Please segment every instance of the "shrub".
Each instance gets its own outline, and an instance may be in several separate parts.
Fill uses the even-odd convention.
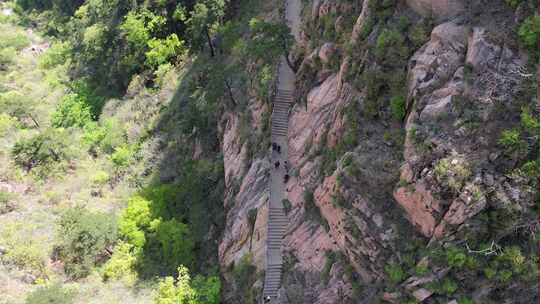
[[[150,40],[148,42],[149,51],[145,52],[146,58],[146,63],[150,68],[155,69],[161,65],[166,63],[175,57],[178,57],[179,55],[183,55],[186,51],[183,41],[179,39],[176,34],[171,34],[165,39],[159,39],[153,38]]]
[[[508,151],[512,151],[520,149],[523,145],[523,141],[521,139],[520,135],[520,131],[516,129],[511,129],[513,130],[504,130],[501,134],[500,139],[499,137],[498,143],[508,150]]]
[[[0,49],[0,70],[7,70],[7,67],[13,63],[16,56],[16,52],[15,48],[11,47],[6,48]]]
[[[540,15],[535,15],[530,17],[526,18],[520,26],[518,32],[519,37],[522,43],[528,48],[532,50],[535,50],[540,42]]]
[[[40,278],[46,277],[47,274],[46,261],[48,257],[48,250],[41,244],[35,241],[32,236],[35,232],[36,226],[25,222],[17,222],[13,223],[3,223],[1,231],[0,243],[8,250],[2,258],[3,261],[13,264],[26,270]]]
[[[524,174],[531,178],[536,178],[540,177],[540,157],[535,160],[532,160],[527,162],[523,165],[521,169]]]
[[[327,284],[330,278],[330,272],[332,268],[336,261],[336,253],[332,251],[327,251],[326,254],[326,259],[324,267],[321,273],[321,278],[324,283]]]
[[[398,60],[405,59],[408,55],[409,50],[405,44],[405,38],[399,31],[395,30],[384,29],[379,35],[376,42],[375,49],[375,54],[378,59],[382,60],[386,63],[391,64],[396,64]]]
[[[239,293],[243,299],[242,303],[250,303],[249,300],[254,297],[253,293],[254,291],[251,287],[255,281],[256,277],[256,268],[252,262],[252,254],[245,254],[235,266],[234,264],[233,274],[236,288],[238,289]]]
[[[17,125],[17,120],[13,117],[12,117],[8,114],[4,113],[0,113],[0,136],[5,136],[10,130],[15,128]]]
[[[385,265],[385,271],[389,279],[392,284],[397,284],[404,280],[406,275],[402,268],[399,264],[393,263]]]
[[[139,14],[132,12],[128,13],[120,27],[120,29],[125,35],[128,42],[135,48],[144,49],[146,46],[150,37],[149,29],[146,27],[144,18]]]
[[[188,303],[191,304],[219,304],[221,284],[218,277],[212,276],[206,278],[199,275],[192,280],[186,267],[180,266],[178,269],[178,276],[176,281],[171,277],[166,277],[159,282],[157,296],[153,303],[158,304]]]
[[[16,208],[16,206],[13,195],[12,193],[1,190],[0,191],[0,215],[14,211]]]
[[[127,166],[128,165],[132,155],[132,152],[128,146],[124,145],[122,146],[116,147],[114,151],[111,155],[110,158],[113,164],[116,168],[123,168]]]
[[[168,75],[174,70],[174,66],[173,65],[169,63],[164,63],[166,64],[161,64],[154,73],[155,80],[154,80],[156,84],[160,87],[162,87],[165,85],[167,78]]]
[[[523,2],[523,0],[505,0],[506,4],[513,8],[516,8],[519,4]]]
[[[91,147],[91,149],[99,149],[103,152],[109,154],[114,152],[116,148],[126,144],[126,132],[124,127],[117,119],[109,118],[100,123],[92,122],[86,125],[84,129],[83,141]]]
[[[57,236],[57,247],[60,259],[64,261],[66,273],[71,277],[76,278],[80,278],[86,276],[90,271],[100,260],[100,258],[106,248],[112,245],[116,239],[117,230],[115,217],[104,213],[94,213],[82,208],[78,207],[69,209],[62,214],[58,223]]]
[[[449,296],[453,294],[457,291],[458,287],[457,282],[456,284],[453,280],[447,279],[445,279],[442,284],[441,289],[441,291],[445,294]]]
[[[86,100],[81,96],[75,93],[71,93],[64,96],[61,101],[56,110],[53,114],[52,118],[52,122],[53,126],[59,128],[61,127],[66,128],[75,126],[81,128],[88,124],[92,119],[91,108],[87,104]]]
[[[464,266],[467,258],[463,250],[460,249],[455,247],[449,247],[446,252],[447,262],[449,266],[460,268]]]
[[[99,171],[97,171],[92,178],[92,183],[96,185],[103,185],[107,183],[110,179],[110,175],[106,172],[101,170]]]
[[[32,136],[29,138],[24,138],[17,141],[12,149],[11,153],[14,160],[15,164],[29,171],[37,167],[48,168],[52,166],[58,165],[59,162],[69,160],[70,157],[68,140],[66,134],[63,130],[55,129],[48,129],[42,133]]]
[[[74,302],[74,293],[62,287],[59,283],[56,283],[51,285],[40,287],[32,292],[29,293],[25,301],[25,304],[52,304],[50,303],[59,304],[70,304]]]
[[[537,118],[530,114],[529,110],[525,107],[522,111],[520,118],[521,118],[521,124],[524,129],[527,130],[531,131],[536,129],[540,129],[540,123]]]
[[[150,208],[151,201],[147,200],[141,196],[135,195],[129,199],[127,208],[124,209],[121,214],[119,219],[118,228],[121,235],[131,244],[138,248],[142,248],[146,242],[145,232],[152,229],[156,226],[157,223],[152,223]]]
[[[63,64],[68,60],[70,51],[70,47],[68,42],[54,42],[48,50],[40,56],[39,61],[39,67],[43,69],[50,69]]]
[[[31,112],[32,102],[29,97],[20,93],[16,91],[8,91],[4,93],[0,93],[0,109],[2,109],[2,112],[16,118],[20,120],[21,119],[28,116],[29,113]]]
[[[406,114],[405,98],[402,96],[395,96],[391,98],[390,103],[390,107],[392,115],[394,119],[400,121],[404,119]]]
[[[9,48],[13,48],[18,51],[26,47],[30,44],[30,40],[28,38],[22,31],[13,29],[8,26],[0,26],[0,49]]]
[[[194,259],[193,255],[194,243],[187,225],[179,222],[174,219],[171,220],[161,221],[156,229],[157,240],[160,244],[161,253],[164,261],[169,265],[192,265]]]
[[[434,170],[435,176],[437,180],[454,192],[458,192],[462,188],[466,181],[470,177],[471,173],[469,168],[463,159],[452,158],[448,158],[440,159],[435,165]]]
[[[135,266],[138,258],[140,254],[140,249],[136,248],[131,244],[121,241],[116,245],[113,254],[111,258],[105,265],[103,269],[103,276],[104,280],[116,280],[120,279],[124,280],[128,284],[130,285],[136,282],[137,276],[135,270]]]
[[[408,36],[410,40],[415,48],[419,48],[429,40],[429,36],[431,31],[431,26],[430,24],[426,24],[426,22],[421,22],[416,24],[409,29],[409,33]]]

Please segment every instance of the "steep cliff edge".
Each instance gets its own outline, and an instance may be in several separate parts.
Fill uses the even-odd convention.
[[[515,10],[500,0],[487,6],[484,1],[414,1],[379,3],[368,1],[320,1],[304,2],[301,39],[292,54],[299,69],[297,75],[297,104],[291,113],[289,125],[289,153],[292,177],[287,186],[288,199],[284,201],[290,223],[284,240],[286,263],[281,299],[285,303],[375,303],[381,299],[393,303],[404,303],[410,300],[428,303],[459,303],[499,301],[513,297],[520,303],[526,303],[536,296],[530,289],[538,282],[534,255],[538,177],[524,174],[520,168],[538,157],[535,123],[538,118],[537,65],[510,30],[539,9],[531,2],[523,1]],[[219,248],[222,272],[231,285],[231,296],[238,288],[231,265],[244,263],[246,255],[260,272],[263,268],[267,195],[262,185],[268,180],[268,158],[252,159],[247,169],[238,164],[225,162],[241,181],[238,193],[230,191],[226,233]],[[524,118],[533,119],[532,128],[521,132],[528,151],[508,150],[502,138],[505,131],[518,129]],[[231,144],[236,132],[232,123],[224,133],[224,158],[236,161],[245,157],[243,146]],[[523,278],[523,269],[508,260],[513,255],[532,268],[531,277]],[[528,296],[515,297],[509,287],[509,277],[519,290],[529,290]],[[260,276],[252,280],[256,289],[262,283]],[[523,13],[527,6],[532,12]]]

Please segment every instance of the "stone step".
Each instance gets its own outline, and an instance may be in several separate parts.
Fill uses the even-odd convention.
[[[282,124],[272,124],[272,129],[278,129],[287,130],[288,128],[288,124],[280,123]]]
[[[279,106],[291,107],[293,103],[294,102],[290,101],[286,98],[277,97],[271,102],[275,105],[273,106],[281,105]]]
[[[274,117],[273,119],[272,117],[271,123],[272,121],[272,125],[276,124],[280,124],[287,125],[288,127],[289,122],[288,118],[280,117]]]
[[[281,270],[282,266],[281,264],[276,264],[272,265],[268,265],[266,266],[267,272],[270,271],[275,270],[273,269]]]
[[[293,102],[291,99],[283,98],[275,98],[273,101],[274,107],[277,106],[282,106],[287,108],[291,108],[293,104]]]
[[[273,120],[276,119],[283,119],[287,121],[289,120],[289,112],[287,111],[274,111],[274,112],[271,117]]]
[[[289,110],[292,104],[292,103],[284,101],[278,100],[273,102],[273,107],[274,109],[279,108],[283,108]]]

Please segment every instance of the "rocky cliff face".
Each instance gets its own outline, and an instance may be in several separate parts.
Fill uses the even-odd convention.
[[[305,100],[300,99],[291,114],[289,128],[289,161],[292,171],[286,204],[290,222],[284,242],[287,265],[283,279],[282,300],[287,303],[374,303],[380,298],[393,303],[404,303],[408,300],[457,302],[456,298],[433,287],[433,283],[458,276],[421,253],[438,247],[445,248],[486,237],[491,226],[481,219],[506,207],[524,215],[534,203],[538,183],[509,173],[520,161],[504,153],[500,143],[501,132],[514,126],[518,120],[523,102],[515,100],[530,75],[527,55],[505,30],[496,27],[514,23],[513,11],[500,0],[474,18],[468,18],[483,2],[410,0],[385,7],[370,5],[368,1],[308,1],[304,10],[302,38],[295,52],[296,61],[301,63],[297,80],[304,84]],[[270,166],[266,157],[248,160],[246,148],[236,140],[238,133],[234,113],[228,113],[223,134],[223,147],[228,183],[226,231],[220,246],[221,269],[228,269],[249,253],[258,271],[263,271],[268,172]],[[428,17],[435,17],[434,27],[427,32],[426,39],[409,54],[400,69],[407,74],[404,88],[403,121],[389,118],[388,110],[379,110],[375,119],[371,117],[369,78],[350,72],[369,67],[381,73],[388,68],[376,55],[385,27],[393,28],[404,16],[420,25]],[[430,268],[429,275],[414,275],[414,270],[404,271],[404,265]],[[351,42],[362,45],[363,56],[350,55]],[[236,287],[231,271],[223,270],[224,276],[231,284],[229,292],[233,294]],[[478,299],[486,296],[486,284],[477,287]],[[463,287],[463,294],[467,299],[472,287]],[[413,44],[411,36],[401,43]],[[250,210],[259,210],[250,220]],[[500,241],[506,236],[490,239]]]
[[[525,65],[526,59],[521,57],[518,51],[491,41],[487,29],[479,27],[469,28],[451,23],[445,23],[435,28],[428,43],[411,58],[409,71],[408,104],[411,110],[405,125],[408,134],[405,144],[405,163],[402,168],[401,175],[404,185],[395,190],[395,199],[407,212],[412,223],[427,237],[441,238],[450,234],[462,224],[486,208],[486,194],[494,190],[494,180],[504,183],[509,182],[497,168],[497,140],[504,123],[498,119],[497,104],[510,102],[517,93],[522,77],[519,72]]]

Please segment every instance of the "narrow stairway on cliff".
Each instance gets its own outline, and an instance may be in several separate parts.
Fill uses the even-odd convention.
[[[273,104],[271,136],[273,143],[280,147],[277,151],[273,149],[270,159],[273,167],[270,180],[270,193],[266,248],[266,260],[263,303],[279,303],[278,292],[281,285],[283,259],[282,254],[282,241],[288,224],[288,220],[283,207],[283,201],[286,197],[286,183],[285,176],[288,172],[286,166],[288,158],[288,133],[289,113],[294,101],[295,81],[295,74],[288,65],[286,58],[282,58],[278,71],[278,89]],[[286,4],[286,21],[297,41],[299,36],[300,14],[301,7],[299,0],[288,0]],[[273,166],[279,162],[279,166]]]

